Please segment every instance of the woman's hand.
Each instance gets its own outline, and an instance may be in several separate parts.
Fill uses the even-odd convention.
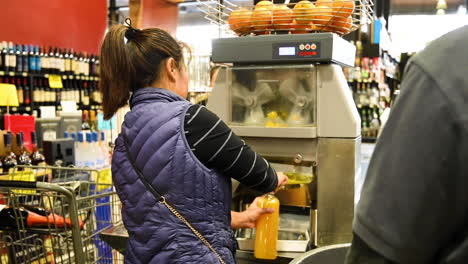
[[[276,192],[283,186],[287,184],[288,178],[285,174],[281,172],[277,172],[278,182],[277,188],[276,188],[274,192]]]
[[[258,201],[263,197],[257,197],[244,212],[239,212],[231,211],[231,228],[235,229],[244,228],[255,228],[257,219],[264,214],[269,214],[274,212],[273,208],[258,208]]]

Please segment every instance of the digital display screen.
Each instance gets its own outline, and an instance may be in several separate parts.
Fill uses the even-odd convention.
[[[279,47],[279,56],[291,56],[295,55],[296,48],[294,47]]]

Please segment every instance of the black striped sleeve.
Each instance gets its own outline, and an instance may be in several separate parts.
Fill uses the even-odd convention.
[[[192,151],[199,160],[207,167],[211,169],[215,169],[224,175],[235,179],[249,187],[264,193],[271,192],[277,187],[278,181],[276,173],[267,161],[262,156],[255,152],[239,137],[218,117],[206,108],[199,105],[194,105],[189,108],[185,117],[184,128],[185,136]]]

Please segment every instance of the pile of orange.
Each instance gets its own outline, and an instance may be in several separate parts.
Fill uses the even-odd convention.
[[[326,31],[335,32],[342,35],[348,33],[351,29],[353,20],[352,16],[355,7],[354,0],[317,0],[313,3],[307,0],[303,0],[294,5],[293,9],[284,4],[275,5],[270,0],[262,0],[256,4],[253,12],[244,8],[237,9],[230,14],[228,21],[230,28],[239,35],[244,35],[252,33],[259,35],[267,34],[271,31],[288,31],[293,34],[297,34],[308,33],[314,31]]]

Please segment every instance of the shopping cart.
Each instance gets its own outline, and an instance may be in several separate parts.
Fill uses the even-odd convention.
[[[121,224],[120,203],[111,182],[110,169],[100,170],[54,167],[18,166],[10,171],[8,175],[0,176],[0,210],[10,210],[11,222],[7,223],[5,219],[0,219],[0,263],[31,263],[35,264],[54,263],[123,263],[123,257],[99,238],[100,234],[110,227]],[[34,222],[31,217],[24,215],[21,210],[31,212],[30,215],[39,214],[45,222]]]

